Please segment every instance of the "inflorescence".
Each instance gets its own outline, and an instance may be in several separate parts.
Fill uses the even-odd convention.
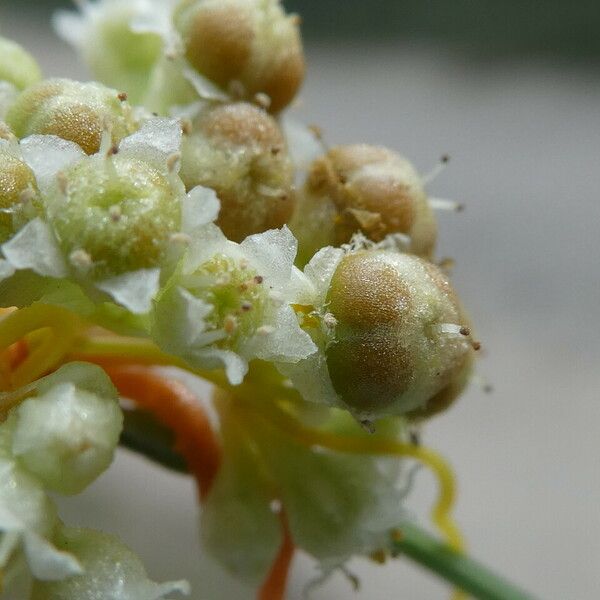
[[[413,442],[413,428],[450,405],[469,383],[478,341],[445,271],[435,263],[436,220],[423,178],[406,159],[390,149],[363,144],[326,147],[318,133],[281,114],[295,98],[305,73],[298,16],[286,14],[278,0],[81,1],[79,13],[58,13],[55,27],[79,52],[98,81],[85,83],[64,79],[43,79],[36,61],[16,43],[0,38],[0,503],[0,572],[3,598],[151,600],[189,591],[186,582],[151,583],[138,559],[116,539],[95,531],[71,528],[62,522],[48,493],[79,494],[109,466],[119,440],[132,435],[128,425],[141,410],[174,435],[175,451],[198,481],[201,504],[201,533],[205,548],[235,576],[257,587],[262,600],[281,599],[294,547],[315,557],[325,574],[342,567],[351,556],[389,557],[400,524],[409,517],[403,503],[412,483],[411,459],[428,465],[439,475],[441,494],[432,516],[450,544],[460,550],[462,541],[448,514],[453,498],[452,475],[439,455]],[[156,367],[170,365],[214,384],[212,421],[190,391]],[[153,445],[153,429],[146,430],[147,444]],[[119,398],[131,400],[124,414]]]

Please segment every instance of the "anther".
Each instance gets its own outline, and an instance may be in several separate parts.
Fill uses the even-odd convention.
[[[179,152],[175,152],[168,157],[166,162],[169,172],[172,173],[175,171],[181,158],[181,154]]]
[[[190,244],[192,240],[191,236],[185,233],[181,232],[176,232],[171,235],[169,239],[170,242],[175,244],[188,245]]]
[[[266,93],[260,92],[254,95],[254,102],[260,107],[266,110],[271,106],[271,99]]]
[[[127,93],[125,92],[120,92],[117,96],[118,99],[122,102],[123,102],[127,101],[128,97]]]

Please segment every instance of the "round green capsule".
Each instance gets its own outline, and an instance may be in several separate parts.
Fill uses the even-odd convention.
[[[271,112],[279,112],[293,100],[303,80],[305,67],[297,15],[286,15],[278,0],[181,0],[174,11],[174,23],[183,39],[187,59],[197,71],[220,86],[244,99],[252,99],[259,93],[268,104]]]
[[[449,404],[466,382],[473,355],[473,346],[462,309],[447,279],[437,267],[417,257],[383,250],[364,250],[345,256],[335,271],[328,293],[328,310],[335,320],[334,340],[326,347],[327,366],[333,387],[344,403],[360,414],[380,416],[384,414],[405,414],[410,411],[425,411],[431,402]],[[448,394],[443,400],[439,394]]]
[[[191,131],[183,138],[181,176],[188,189],[200,185],[214,189],[222,203],[217,223],[229,239],[239,242],[249,235],[280,227],[288,221],[294,209],[293,171],[283,135],[275,119],[262,109],[248,103],[215,104],[201,112],[192,125]]]
[[[364,144],[334,147],[312,163],[304,186],[298,196],[297,209],[290,226],[299,239],[299,254],[302,262],[306,262],[322,247],[329,245],[337,246],[347,243],[355,233],[359,232],[376,243],[391,234],[402,234],[410,238],[409,249],[411,253],[427,258],[431,256],[436,242],[437,230],[436,222],[421,180],[415,169],[406,159],[386,148]]]
[[[56,234],[60,245],[76,270],[91,277],[106,277],[140,269],[159,266],[166,252],[171,235],[178,231],[181,217],[181,200],[184,185],[177,186],[169,176],[145,162],[118,154],[110,157],[90,157],[59,174],[53,187],[44,197],[46,215]]]
[[[19,139],[34,134],[50,134],[76,143],[89,155],[99,152],[104,132],[109,131],[114,144],[135,131],[136,124],[125,95],[95,82],[85,83],[64,79],[48,79],[28,88],[18,97],[7,113],[6,120]]]

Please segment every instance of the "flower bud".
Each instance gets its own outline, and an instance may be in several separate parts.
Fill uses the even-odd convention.
[[[96,79],[107,85],[127,92],[131,102],[141,105],[147,91],[154,67],[162,53],[163,41],[157,32],[143,32],[132,26],[136,19],[144,16],[145,12],[154,8],[150,2],[124,2],[120,0],[104,0],[100,2],[80,4],[81,15],[60,10],[55,17],[55,26],[61,36],[78,50]]]
[[[294,206],[292,189],[293,177],[292,167],[281,130],[273,117],[257,107],[247,103],[235,103],[214,106],[204,110],[195,121],[191,133],[184,137],[182,148],[182,163],[181,176],[188,189],[200,185],[214,189],[221,202],[221,209],[217,223],[229,239],[239,242],[249,235],[283,226],[291,216]]]
[[[304,77],[304,59],[297,18],[295,15],[286,15],[278,0],[181,0],[174,12],[173,19],[176,27],[183,39],[187,59],[198,72],[224,88],[248,100],[259,94],[268,96],[271,112],[278,112],[288,105],[294,97]]]
[[[25,401],[16,409],[14,417],[16,421],[13,432],[12,447],[13,454],[28,471],[36,476],[51,490],[66,494],[79,493],[93,481],[110,465],[122,429],[122,414],[118,405],[116,391],[108,398],[78,387],[73,383],[61,383],[41,394]]]
[[[174,592],[189,593],[189,586],[185,581],[158,584],[148,579],[147,573],[138,557],[115,537],[97,531],[74,528],[63,528],[56,538],[56,545],[63,550],[74,554],[82,565],[84,572],[62,581],[36,581],[30,600],[95,600],[100,598],[115,600],[158,600],[169,597]]]
[[[109,130],[114,144],[135,130],[135,125],[130,108],[123,96],[116,91],[94,82],[82,83],[65,79],[49,79],[32,86],[24,91],[16,100],[7,113],[6,120],[18,137],[23,138],[32,134],[51,134],[76,143],[88,154],[93,154],[99,151],[104,131]]]
[[[166,252],[170,236],[178,230],[180,219],[180,199],[184,192],[182,184],[176,185],[176,179],[146,162],[127,155],[88,157],[57,175],[55,183],[44,196],[46,214],[64,252],[79,273],[93,278],[116,275],[159,265]]]
[[[319,249],[328,245],[339,246],[350,241],[353,234],[361,232],[372,241],[380,241],[388,235],[396,233],[403,234],[410,238],[409,252],[425,257],[431,256],[436,238],[436,223],[419,175],[410,163],[394,152],[385,148],[363,144],[335,147],[312,163],[304,188],[299,195],[296,213],[290,225],[300,243],[300,258],[304,263]]]
[[[35,59],[19,45],[14,42],[3,37],[0,37],[0,81],[4,81],[10,83],[18,90],[22,90],[35,83],[41,79],[41,71]]]
[[[0,143],[0,243],[7,241],[35,210],[33,204],[37,197],[37,186],[35,177],[29,166],[18,157],[9,144]],[[2,138],[2,130],[0,126],[0,138]]]
[[[367,250],[349,254],[342,259],[333,274],[327,298],[329,311],[336,323],[332,338],[325,350],[327,366],[332,385],[344,404],[366,418],[388,414],[402,414],[415,409],[424,409],[441,394],[450,394],[453,398],[462,386],[456,384],[457,380],[466,381],[465,372],[470,365],[473,352],[465,317],[448,281],[438,268],[417,257],[383,250]]]

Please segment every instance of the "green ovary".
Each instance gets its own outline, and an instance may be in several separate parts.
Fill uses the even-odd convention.
[[[144,162],[117,157],[104,159],[94,158],[83,161],[65,173],[62,180],[64,185],[57,185],[46,201],[47,214],[65,253],[70,256],[75,267],[79,267],[95,277],[115,275],[130,271],[158,266],[164,255],[170,236],[177,231],[180,220],[180,206],[177,194],[172,188],[169,179]],[[87,255],[91,261],[89,267],[74,260],[76,250],[80,257]]]
[[[211,329],[225,329],[227,336],[226,346],[234,345],[241,336],[249,336],[261,325],[266,301],[266,291],[260,275],[251,268],[241,268],[240,262],[222,254],[218,254],[198,268],[186,281],[186,287],[197,297],[215,307],[207,319]]]

